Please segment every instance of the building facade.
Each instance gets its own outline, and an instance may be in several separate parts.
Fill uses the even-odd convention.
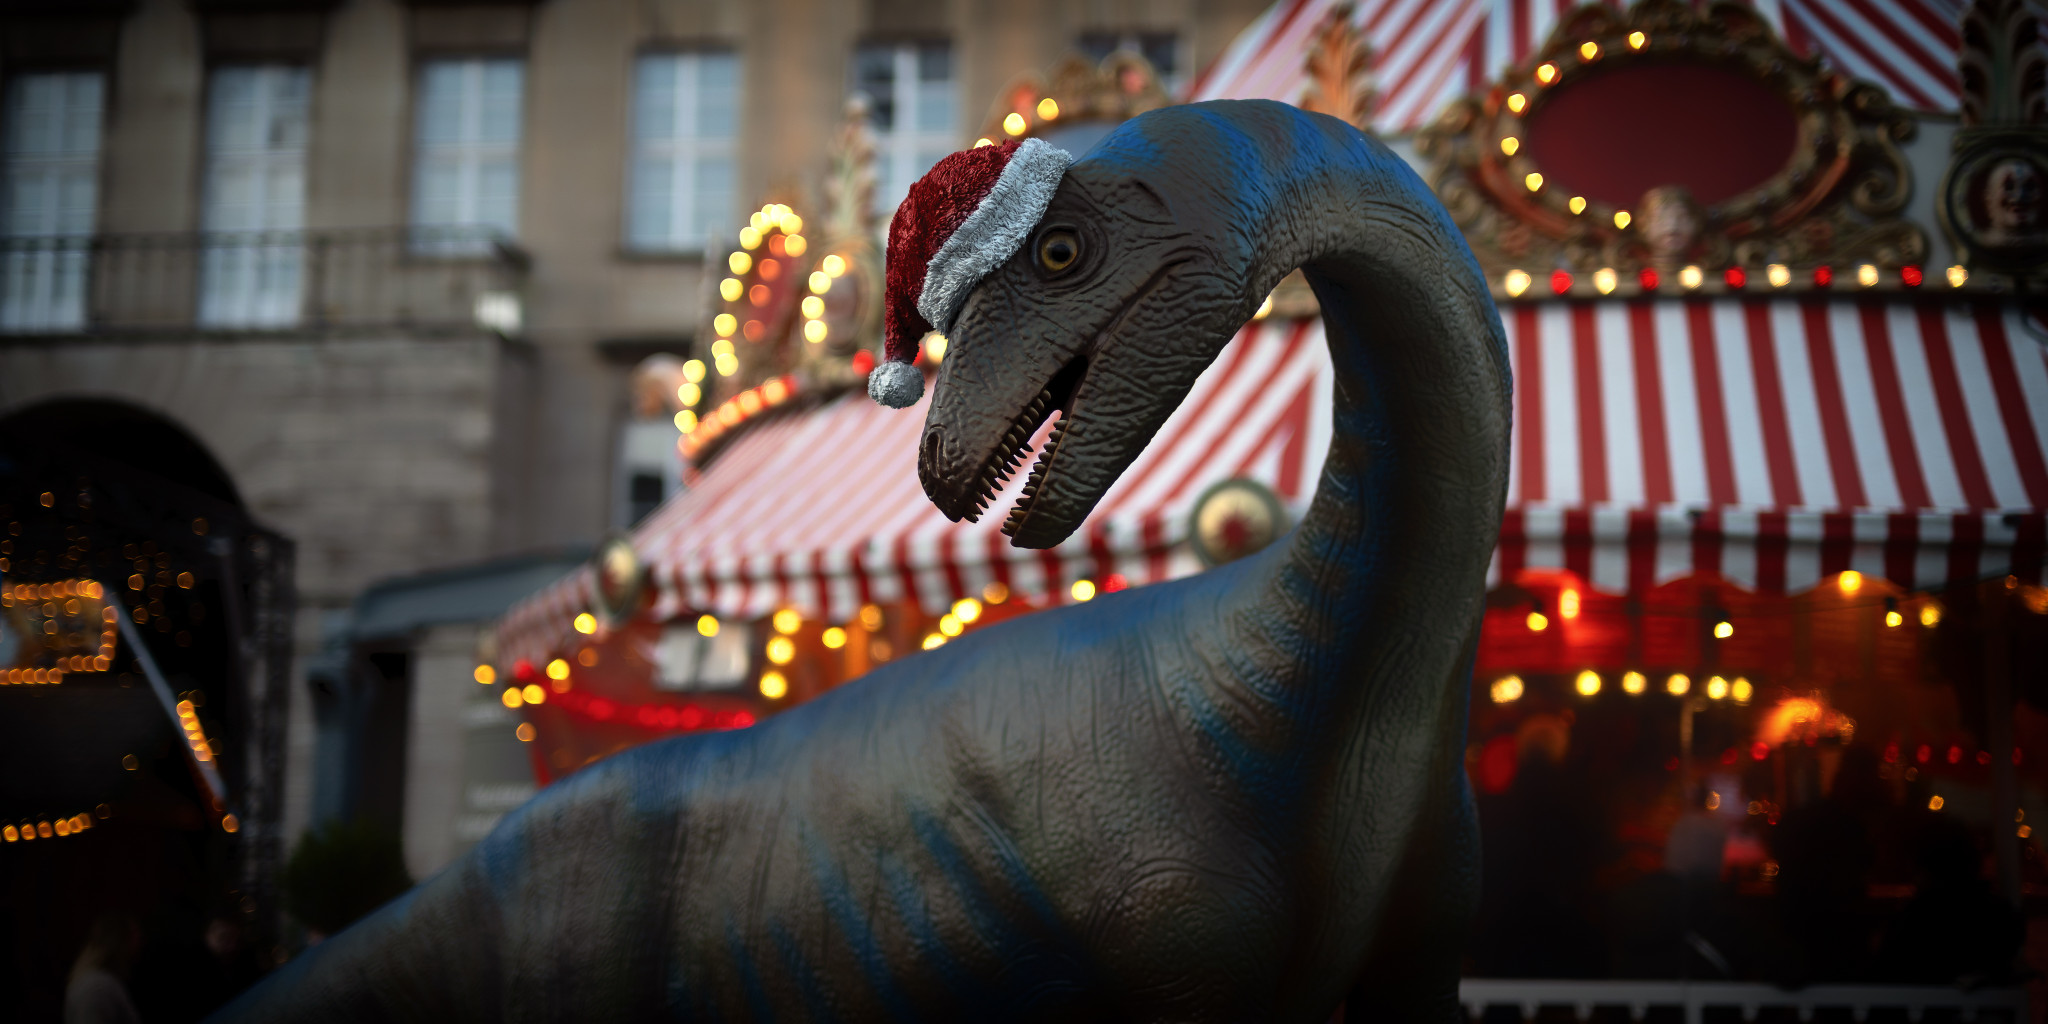
[[[677,485],[671,432],[635,427],[627,385],[632,368],[651,354],[702,355],[697,333],[718,298],[704,259],[765,202],[816,208],[833,135],[854,92],[867,97],[881,213],[940,155],[972,144],[1004,83],[1071,55],[1141,54],[1169,88],[1181,88],[1264,8],[1263,0],[732,2],[592,0],[483,4],[388,0],[26,0],[0,5],[0,412],[32,440],[39,422],[71,422],[110,406],[193,441],[217,462],[251,519],[295,543],[293,645],[280,810],[244,827],[284,848],[316,818],[371,815],[403,826],[416,875],[436,868],[523,797],[489,781],[424,783],[431,772],[395,773],[380,795],[314,785],[322,757],[402,757],[417,768],[505,762],[517,778],[517,755],[451,751],[467,726],[505,731],[469,679],[485,624],[519,593],[478,596],[460,566],[507,566],[496,587],[517,589],[536,559],[571,557],[641,517]],[[335,752],[315,718],[355,699],[377,739]],[[468,587],[460,615],[403,612],[449,586]],[[258,757],[256,737],[228,732],[223,757]],[[365,590],[392,577],[418,577],[419,586]]]

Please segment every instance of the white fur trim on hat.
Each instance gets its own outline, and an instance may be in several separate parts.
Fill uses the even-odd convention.
[[[991,191],[931,258],[917,305],[919,313],[942,334],[950,332],[957,313],[975,284],[1015,253],[1043,215],[1073,156],[1037,138],[1024,140],[1003,169]]]
[[[875,365],[869,374],[867,383],[869,396],[880,405],[900,409],[913,405],[923,396],[923,373],[910,363],[891,360],[886,360]]]

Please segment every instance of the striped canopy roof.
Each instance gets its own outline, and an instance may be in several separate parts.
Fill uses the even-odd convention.
[[[1917,588],[2012,571],[2039,577],[2048,482],[2048,350],[2012,306],[1826,297],[1537,302],[1507,307],[1503,316],[1517,383],[1509,509],[1491,577],[1497,582],[1527,568],[1570,569],[1600,591],[1634,594],[1679,577],[1708,572],[1765,592],[1799,591],[1849,567]],[[934,613],[996,581],[1030,597],[1060,600],[1073,580],[1120,574],[1133,585],[1184,576],[1201,568],[1185,542],[1192,504],[1211,483],[1244,476],[1269,485],[1297,517],[1312,495],[1329,439],[1330,365],[1319,320],[1248,324],[1072,539],[1050,552],[1011,548],[992,515],[979,524],[948,523],[924,497],[914,464],[924,407],[891,412],[856,394],[753,428],[635,533],[633,544],[653,576],[659,618],[702,612],[749,619],[786,605],[827,621],[845,621],[864,603],[913,600]],[[590,576],[581,571],[513,610],[501,634],[508,658],[543,658],[567,638],[571,618],[590,605]],[[1013,502],[1021,475],[991,508]]]
[[[1541,47],[1563,16],[1581,4],[1563,0],[1276,0],[1196,82],[1191,99],[1273,99],[1296,104],[1307,85],[1305,62],[1311,40],[1333,10],[1350,1],[1352,23],[1370,43],[1377,99],[1373,127],[1387,134],[1409,133],[1425,125],[1446,103],[1482,86]],[[1817,55],[1848,76],[1882,85],[1904,108],[1951,113],[1959,107],[1958,49],[1961,0],[1753,0],[1753,4],[1797,52]]]

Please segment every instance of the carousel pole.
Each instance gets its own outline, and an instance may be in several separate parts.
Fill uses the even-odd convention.
[[[2021,902],[2020,850],[2015,829],[2018,809],[2013,714],[2010,620],[2014,577],[2005,578],[2006,593],[1993,593],[1985,608],[1985,683],[1986,741],[1991,753],[1992,787],[1991,839],[1997,869],[1999,893],[2016,906]]]

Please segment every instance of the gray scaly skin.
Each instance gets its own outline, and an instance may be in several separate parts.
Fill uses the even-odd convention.
[[[1341,122],[1266,102],[1171,107],[1130,121],[1073,167],[1025,248],[976,287],[955,325],[918,457],[928,493],[949,516],[971,515],[1031,428],[1061,409],[1064,427],[1010,532],[1027,547],[1068,537],[1280,277],[1302,266],[1321,303],[1336,371],[1334,440],[1308,516],[1280,544],[1213,572],[1006,622],[897,663],[748,730],[652,743],[595,765],[546,790],[447,871],[293,962],[222,1014],[221,1020],[1323,1021],[1345,999],[1350,1020],[1454,1021],[1458,950],[1476,891],[1477,834],[1461,760],[1470,665],[1507,476],[1510,376],[1497,316],[1470,252],[1431,193],[1397,157]],[[1049,270],[1044,243],[1063,230],[1079,257]]]

